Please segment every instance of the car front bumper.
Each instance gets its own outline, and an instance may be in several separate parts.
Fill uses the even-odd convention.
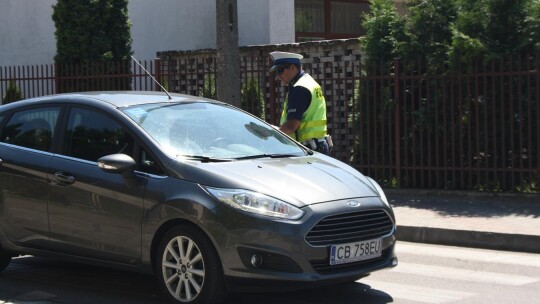
[[[211,230],[220,236],[213,238],[222,261],[224,273],[231,291],[254,291],[298,289],[355,280],[375,271],[396,266],[398,261],[394,251],[396,241],[395,234],[395,220],[392,210],[377,197],[354,199],[360,202],[361,207],[354,210],[343,201],[335,201],[311,205],[304,208],[305,214],[299,221],[291,221],[272,219],[235,210],[227,206],[221,206],[215,209],[216,219],[227,218],[226,222],[217,220],[211,226]],[[382,253],[380,257],[366,260],[330,266],[330,247],[336,243],[319,245],[307,240],[306,237],[322,220],[335,215],[343,215],[364,211],[375,211],[386,214],[391,227],[381,235],[374,237],[382,239]],[[253,263],[254,256],[260,258],[260,263]]]

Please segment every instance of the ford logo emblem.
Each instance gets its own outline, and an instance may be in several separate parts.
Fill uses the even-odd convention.
[[[361,203],[357,201],[348,201],[347,204],[348,206],[353,207],[357,207],[361,206]]]

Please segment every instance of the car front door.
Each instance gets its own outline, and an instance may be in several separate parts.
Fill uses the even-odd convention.
[[[63,152],[52,157],[50,164],[50,178],[53,182],[50,196],[49,211],[50,234],[56,250],[74,255],[122,263],[137,263],[141,255],[141,225],[143,214],[143,197],[145,177],[139,176],[125,178],[118,174],[106,173],[98,167],[96,162],[100,157],[111,154],[122,153],[134,157],[135,141],[122,125],[105,113],[86,108],[73,107],[69,110]]]
[[[53,106],[20,110],[14,112],[1,130],[0,135],[0,228],[12,242],[23,246],[37,248],[44,248],[47,244],[49,237],[49,231],[47,205],[49,190],[47,175],[47,168],[52,156],[50,152],[55,128],[62,108]]]

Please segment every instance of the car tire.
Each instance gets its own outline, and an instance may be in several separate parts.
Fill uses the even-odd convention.
[[[12,257],[11,256],[6,254],[0,246],[0,272],[4,270],[8,266],[10,262]]]
[[[224,300],[227,293],[223,275],[223,271],[220,260],[214,247],[206,235],[198,229],[189,225],[181,225],[170,229],[161,240],[156,257],[156,271],[159,283],[169,299],[177,303],[220,303]]]

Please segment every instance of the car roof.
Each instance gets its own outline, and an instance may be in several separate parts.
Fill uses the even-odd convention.
[[[94,100],[104,102],[118,108],[141,104],[145,104],[171,102],[192,102],[196,101],[217,102],[217,101],[208,99],[201,97],[183,94],[170,93],[171,99],[169,97],[165,92],[149,91],[96,91],[92,92],[65,93],[33,98],[19,101],[9,105],[15,104],[22,105],[22,103],[29,104],[38,102],[57,101],[66,101],[72,99]]]

